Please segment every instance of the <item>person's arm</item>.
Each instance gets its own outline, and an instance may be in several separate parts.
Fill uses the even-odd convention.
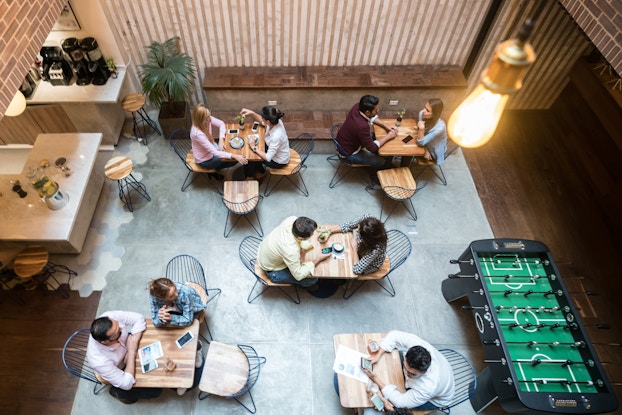
[[[125,358],[125,367],[124,372],[129,375],[133,378],[135,377],[135,365],[138,349],[139,344],[142,337],[143,331],[135,333],[133,333],[128,336],[126,343],[127,352]]]
[[[262,118],[260,115],[250,109],[244,108],[240,111],[240,114],[245,116],[250,116],[254,118],[257,121],[263,124],[262,122]]]
[[[210,132],[214,137],[213,131],[213,127],[219,128],[218,129],[219,133],[218,146],[219,150],[223,151],[224,150],[226,131],[226,127],[225,123],[221,120],[213,116],[211,116],[210,128]]]
[[[312,261],[308,261],[301,263],[300,247],[295,243],[287,245],[283,249],[283,261],[288,268],[294,278],[299,281],[313,274],[316,264],[316,258]]]
[[[167,308],[165,303],[159,300],[154,296],[150,294],[150,305],[151,315],[152,321],[154,326],[159,327],[168,323],[169,319]]]

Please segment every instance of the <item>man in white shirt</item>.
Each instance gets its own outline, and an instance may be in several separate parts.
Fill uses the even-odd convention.
[[[134,312],[120,311],[109,311],[104,313],[92,323],[90,330],[91,334],[87,349],[87,361],[97,374],[107,382],[111,384],[110,395],[126,404],[133,404],[139,399],[157,398],[163,391],[159,388],[133,388],[135,381],[135,362],[139,343],[146,326],[145,318],[140,314]]]
[[[372,381],[377,384],[384,397],[392,407],[425,410],[439,408],[450,404],[454,394],[455,388],[452,368],[446,358],[432,345],[414,334],[398,331],[391,331],[379,343],[380,349],[371,355],[370,359],[372,363],[376,363],[385,352],[390,352],[394,349],[407,350],[403,364],[406,391],[402,394],[395,385],[387,384],[371,371],[363,369]],[[365,410],[366,415],[369,410]]]

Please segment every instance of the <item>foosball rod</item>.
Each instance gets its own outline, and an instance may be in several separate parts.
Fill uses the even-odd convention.
[[[534,383],[543,384],[556,383],[564,385],[579,384],[590,386],[594,386],[594,382],[590,380],[586,381],[574,381],[554,379],[555,380],[539,379],[535,379],[533,380],[519,380],[519,383]],[[597,382],[603,382],[599,380],[598,380]]]
[[[454,264],[467,264],[472,265],[474,264],[474,260],[473,259],[465,260],[457,260],[453,259],[449,261],[451,262],[449,263]]]
[[[522,342],[516,341],[509,341],[505,344],[523,344],[530,347],[541,345],[556,346],[568,345],[572,347],[582,347],[582,348],[586,347],[586,343],[584,341],[568,342],[560,342],[556,341],[552,342],[538,342],[533,340],[528,342],[520,341]]]
[[[509,289],[505,290],[489,290],[489,294],[497,294],[501,293],[505,296],[512,294],[520,294],[526,297],[533,294],[541,294],[547,297],[554,294],[560,297],[564,296],[564,290],[535,291],[530,289],[526,291],[516,291]],[[585,294],[589,296],[598,296],[599,294],[598,292],[590,291],[567,291],[566,294]]]
[[[536,359],[517,359],[511,361],[514,363],[529,363],[535,366],[541,364],[558,364],[562,367],[571,366],[571,365],[580,364],[591,367],[592,367],[596,364],[593,360],[583,361],[574,361],[566,359],[567,360],[557,359],[546,360]]]

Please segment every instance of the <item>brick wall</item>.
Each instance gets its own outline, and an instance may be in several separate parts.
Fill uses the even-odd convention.
[[[596,47],[619,75],[622,76],[622,0],[560,0],[561,3],[589,38]]]
[[[62,10],[67,0],[30,0],[26,1],[14,0],[0,0],[0,115],[0,120],[8,105],[21,84],[26,74]]]

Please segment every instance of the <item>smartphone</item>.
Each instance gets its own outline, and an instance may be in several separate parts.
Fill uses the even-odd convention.
[[[402,141],[405,143],[407,143],[413,139],[414,138],[410,135],[409,135],[405,137]]]
[[[146,363],[142,366],[142,373],[147,373],[158,368],[158,365],[157,360],[153,360]]]
[[[239,130],[237,129],[229,129],[228,132],[230,134],[239,134]]]
[[[372,365],[371,361],[363,357],[361,359],[361,367],[363,368],[371,371],[372,369]]]
[[[332,247],[324,247],[326,248],[322,248],[321,252],[324,254],[326,254],[332,252]]]
[[[255,121],[252,126],[251,130],[253,131],[251,132],[257,132],[260,124],[258,123],[260,122]]]
[[[175,342],[177,346],[181,349],[182,348],[189,342],[195,337],[192,333],[193,332],[188,331],[177,339]]]
[[[378,394],[373,394],[370,399],[375,408],[379,411],[382,411],[384,407],[384,403]]]
[[[172,308],[167,311],[171,314],[178,315],[183,315],[182,311],[176,308]]]

